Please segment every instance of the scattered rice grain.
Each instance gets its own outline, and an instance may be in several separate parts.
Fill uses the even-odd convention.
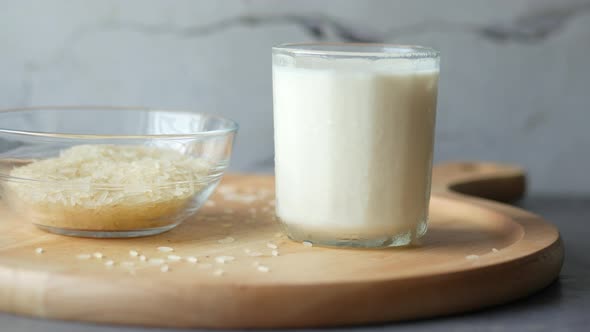
[[[100,252],[96,252],[92,254],[94,255],[93,256],[97,259],[101,259],[105,256]]]
[[[279,254],[278,250],[272,250],[271,255],[277,257],[275,256],[279,256]]]
[[[148,258],[144,255],[140,255],[139,258],[140,261],[145,262],[147,259]]]
[[[265,245],[269,248],[272,249],[277,249],[278,247],[275,243],[269,242]]]
[[[36,248],[35,251],[37,254],[41,254],[44,253],[44,249],[40,247],[38,248]]]
[[[173,252],[174,250],[173,248],[165,246],[163,246],[156,248],[161,252]]]
[[[479,256],[477,255],[472,255],[474,254],[470,255],[469,255],[465,257],[468,260],[474,260],[479,259]]]
[[[265,272],[265,273],[270,271],[270,268],[266,266],[262,265],[258,265],[260,266],[257,266],[257,270],[261,272]]]
[[[499,250],[495,248],[492,248],[492,252],[496,253],[500,251]]]
[[[112,260],[108,260],[103,264],[108,267],[114,266],[115,262]]]
[[[161,272],[168,272],[169,270],[169,266],[165,264],[161,266],[160,269]]]
[[[92,256],[89,254],[80,254],[76,256],[78,259],[85,260],[90,259]]]
[[[169,261],[179,261],[183,258],[181,256],[177,255],[168,255],[167,258]]]
[[[190,263],[194,263],[193,264],[198,262],[198,259],[197,258],[193,256],[188,256],[190,257],[186,257],[186,261]]]
[[[217,263],[224,264],[227,262],[231,262],[231,261],[235,260],[235,257],[231,256],[219,256],[215,258],[215,260]]]
[[[303,241],[303,242],[302,244],[306,247],[312,247],[313,245],[314,244],[308,241]]]
[[[130,256],[133,257],[137,257],[139,255],[138,251],[134,250],[130,250],[129,253]]]

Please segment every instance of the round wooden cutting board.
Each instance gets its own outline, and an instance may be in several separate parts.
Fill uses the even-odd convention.
[[[287,239],[273,218],[273,176],[228,175],[210,201],[195,218],[162,235],[135,239],[90,239],[65,237],[44,232],[23,221],[14,219],[4,210],[0,210],[0,310],[14,313],[47,318],[106,323],[179,327],[248,328],[312,327],[370,323],[429,317],[474,310],[506,302],[532,293],[546,286],[558,276],[563,259],[563,249],[557,229],[537,216],[522,210],[498,203],[451,192],[455,191],[502,201],[517,199],[524,193],[524,174],[519,168],[481,163],[455,163],[436,166],[434,176],[431,221],[427,235],[415,246],[401,248],[362,250],[308,247]],[[181,256],[182,260],[168,262],[169,272],[161,272],[161,266],[149,263],[149,259],[166,257],[171,254]],[[103,258],[79,259],[78,254],[103,253]],[[129,254],[132,249],[147,257],[145,262]],[[159,246],[173,247],[174,253],[164,253],[158,250]],[[197,257],[197,263],[184,260],[189,256]],[[114,260],[114,266],[105,266],[107,260]],[[41,255],[34,250],[39,247],[45,249]]]

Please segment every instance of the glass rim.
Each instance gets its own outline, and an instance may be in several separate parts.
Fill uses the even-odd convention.
[[[300,56],[312,56],[362,58],[372,57],[394,59],[426,59],[430,58],[434,59],[440,57],[440,52],[433,48],[417,45],[378,43],[354,43],[332,42],[313,42],[311,43],[288,43],[282,44],[272,47],[273,53],[281,53]]]
[[[0,134],[5,134],[52,138],[81,139],[95,140],[98,139],[183,139],[214,136],[222,136],[237,132],[239,128],[239,124],[235,121],[229,118],[209,113],[201,112],[194,112],[187,110],[177,110],[142,107],[99,106],[93,106],[84,105],[80,106],[41,106],[0,109],[0,120],[4,114],[11,113],[27,112],[60,111],[106,111],[106,112],[123,110],[128,111],[157,112],[173,114],[176,113],[197,116],[202,116],[221,120],[228,125],[222,129],[205,130],[192,133],[164,134],[122,134],[118,135],[108,134],[92,134],[59,132],[47,132],[31,130],[13,129],[3,126],[0,121]]]

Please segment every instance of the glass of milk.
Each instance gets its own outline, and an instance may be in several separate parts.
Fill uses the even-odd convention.
[[[287,44],[273,48],[273,85],[276,191],[276,214],[291,239],[322,245],[349,247],[385,247],[406,245],[425,234],[427,229],[439,67],[439,53],[431,48],[404,45],[327,43]]]

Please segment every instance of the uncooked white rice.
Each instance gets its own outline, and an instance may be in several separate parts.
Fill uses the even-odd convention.
[[[87,230],[127,230],[167,226],[176,221],[166,217],[172,215],[185,208],[188,201],[201,190],[211,167],[206,161],[185,155],[175,150],[162,148],[137,145],[79,145],[62,151],[58,157],[36,160],[26,165],[14,168],[10,173],[11,177],[43,181],[53,181],[55,186],[44,183],[16,181],[7,183],[6,194],[14,208],[25,213],[38,224],[46,226]]]
[[[177,255],[168,255],[167,257],[169,261],[179,261],[183,258],[181,256]]]
[[[198,261],[199,260],[195,257],[193,256],[188,256],[187,258],[186,256],[186,261],[190,263],[197,263]]]
[[[215,260],[217,263],[224,264],[231,261],[235,260],[235,257],[233,256],[219,256],[215,258]]]
[[[258,271],[263,272],[269,272],[270,270],[270,268],[266,266],[262,265],[258,265],[257,268]]]
[[[163,252],[171,252],[175,250],[171,247],[163,246],[157,247],[158,251]]]

